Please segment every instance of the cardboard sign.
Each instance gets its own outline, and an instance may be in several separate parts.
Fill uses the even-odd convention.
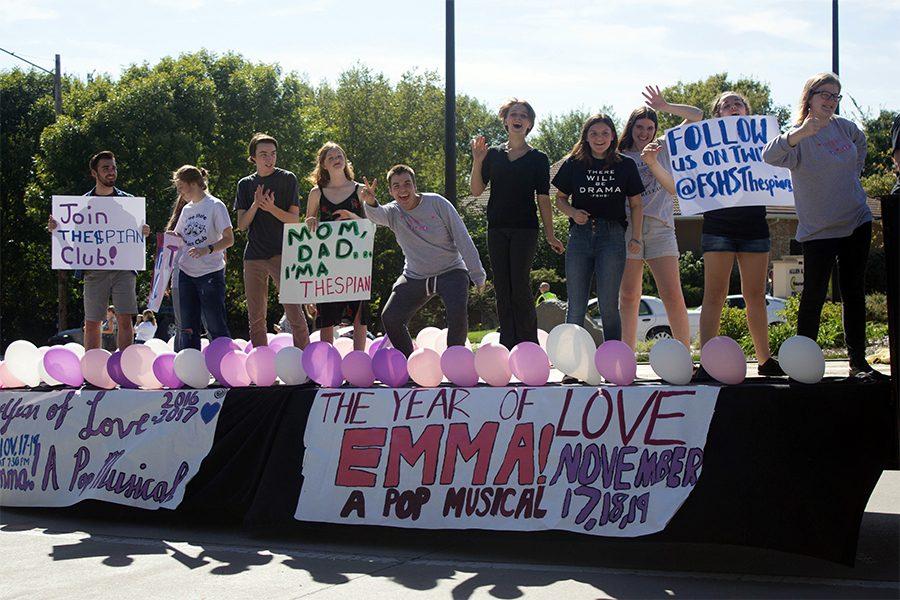
[[[148,309],[154,312],[158,312],[164,295],[169,285],[179,251],[184,245],[182,238],[174,234],[157,234],[157,245],[158,249],[154,267],[151,289],[146,302]]]
[[[668,167],[674,179],[681,215],[692,215],[716,209],[740,206],[768,205],[775,206],[794,206],[793,187],[789,169],[766,164],[762,158],[763,149],[769,141],[780,134],[777,119],[773,116],[732,116],[692,123],[669,129],[665,133],[670,158]]]
[[[52,215],[58,224],[52,233],[52,270],[129,270],[140,271],[146,269],[146,247],[142,227],[145,222],[145,198],[131,197],[52,196]]]
[[[283,304],[294,304],[365,300],[371,298],[371,278],[375,225],[365,218],[321,223],[313,233],[303,224],[284,225],[279,301]]]

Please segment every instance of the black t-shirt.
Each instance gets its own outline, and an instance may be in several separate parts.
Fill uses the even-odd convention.
[[[532,149],[514,161],[510,161],[506,147],[491,147],[482,163],[481,174],[485,184],[490,183],[490,194],[487,208],[488,228],[538,229],[535,199],[536,195],[549,195],[550,183],[549,169],[550,165],[547,155],[536,149]]]
[[[620,155],[620,160],[612,163],[592,157],[590,166],[571,156],[566,159],[553,179],[553,184],[559,191],[571,196],[571,203],[574,208],[587,211],[591,217],[620,222],[625,225],[627,221],[625,205],[628,197],[643,194],[644,188],[637,166],[631,158]]]
[[[897,115],[893,122],[891,132],[891,150],[892,154],[900,150],[900,115]],[[893,194],[900,194],[900,175],[898,175],[897,181],[891,192]]]
[[[766,206],[746,206],[744,207],[733,207],[713,210],[703,213],[703,222],[702,233],[741,239],[763,239],[769,237],[769,230],[766,218]]]
[[[300,207],[297,177],[292,172],[277,168],[270,176],[262,177],[256,173],[239,180],[234,206],[235,210],[248,210],[252,205],[256,188],[261,185],[264,189],[273,191],[277,208],[287,211],[293,206]],[[269,212],[258,210],[248,229],[248,240],[243,260],[267,259],[281,254],[284,223]]]

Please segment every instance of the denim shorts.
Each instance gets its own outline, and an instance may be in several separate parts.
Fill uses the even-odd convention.
[[[747,239],[703,233],[701,239],[701,245],[703,253],[710,252],[760,253],[766,253],[770,251],[771,241],[770,237],[754,239]]]

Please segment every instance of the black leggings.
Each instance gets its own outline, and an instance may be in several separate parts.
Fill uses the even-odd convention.
[[[856,228],[850,236],[803,242],[804,270],[804,285],[798,315],[798,334],[816,340],[819,329],[822,309],[824,304],[835,258],[837,258],[839,287],[842,299],[843,328],[851,367],[861,368],[867,364],[865,356],[866,342],[865,271],[871,241],[872,223],[868,222]]]
[[[537,321],[535,301],[532,295],[530,275],[537,249],[538,229],[509,229],[488,229],[487,237],[489,254],[492,267],[500,332],[500,343],[510,349],[520,342],[525,341],[537,342]]]

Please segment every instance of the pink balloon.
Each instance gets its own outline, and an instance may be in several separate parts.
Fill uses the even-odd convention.
[[[247,356],[246,365],[246,369],[251,381],[258,386],[270,386],[274,385],[277,376],[275,362],[276,353],[269,346],[262,346],[257,348],[253,348]]]
[[[293,338],[292,334],[286,333],[281,333],[276,335],[268,341],[268,346],[277,354],[278,351],[288,346],[293,345]]]
[[[402,352],[394,348],[383,348],[377,352],[373,358],[373,371],[377,379],[389,387],[397,388],[404,385],[408,382],[409,376],[407,368],[407,361]]]
[[[0,382],[4,388],[14,388],[25,387],[25,384],[13,375],[4,361],[0,361]],[[105,367],[105,360],[104,365]]]
[[[344,337],[340,337],[334,340],[334,346],[338,351],[342,358],[346,356],[350,352],[354,351],[354,342],[352,338]]]
[[[441,357],[441,368],[444,374],[450,382],[457,386],[464,387],[473,387],[477,385],[479,377],[475,367],[475,355],[472,350],[464,346],[450,346],[443,353]]]
[[[251,381],[246,368],[246,362],[249,356],[239,349],[233,349],[224,355],[220,363],[219,368],[223,378],[222,383],[229,387],[245,387],[250,385]]]
[[[121,366],[122,352],[120,351],[116,351],[110,355],[106,366],[108,374],[112,380],[122,388],[133,389],[138,389],[138,384],[130,380],[124,373]]]
[[[441,357],[436,351],[430,348],[420,348],[412,353],[407,362],[407,366],[409,375],[416,384],[423,387],[435,387],[441,384],[443,377],[441,369]]]
[[[375,377],[372,365],[372,359],[366,352],[360,351],[352,351],[342,358],[341,369],[343,377],[354,387],[366,388],[371,387],[374,383]]]
[[[233,350],[240,350],[239,346],[230,338],[226,337],[220,337],[211,341],[204,352],[204,356],[207,368],[216,380],[224,383],[220,369],[220,364],[224,355]]]
[[[485,382],[492,386],[498,387],[508,385],[512,375],[509,364],[509,350],[500,344],[496,343],[489,343],[480,345],[476,352],[475,357],[475,367],[478,374]]]
[[[527,386],[542,386],[547,383],[550,373],[550,364],[548,356],[541,346],[533,342],[526,341],[516,345],[509,354],[509,364],[512,374]]]
[[[61,346],[55,346],[46,351],[43,357],[43,363],[48,375],[54,379],[70,387],[80,387],[84,382],[79,357],[71,350]]]
[[[121,368],[125,376],[131,381],[146,389],[160,389],[162,385],[153,373],[153,364],[157,355],[152,349],[142,344],[133,344],[122,351],[121,360]]]
[[[617,340],[609,340],[600,345],[594,356],[594,362],[598,372],[608,381],[616,385],[623,386],[631,385],[636,377],[637,364],[633,350],[624,342]]]
[[[341,358],[339,352],[330,343],[320,341],[311,343],[303,350],[301,361],[304,370],[311,379],[323,387],[336,388],[343,384],[343,375],[341,371]]]
[[[177,353],[171,352],[158,354],[154,361],[152,367],[154,375],[164,387],[171,389],[177,389],[183,387],[184,383],[178,377],[174,370],[174,360]]]
[[[737,385],[744,381],[746,374],[746,358],[742,350],[736,341],[726,336],[719,336],[711,339],[704,345],[701,351],[701,364],[710,376],[722,383],[729,385]]]
[[[109,352],[103,349],[97,348],[86,351],[80,362],[83,376],[86,381],[94,386],[104,389],[112,389],[116,387],[116,383],[110,376],[107,370],[107,364],[111,356]]]

